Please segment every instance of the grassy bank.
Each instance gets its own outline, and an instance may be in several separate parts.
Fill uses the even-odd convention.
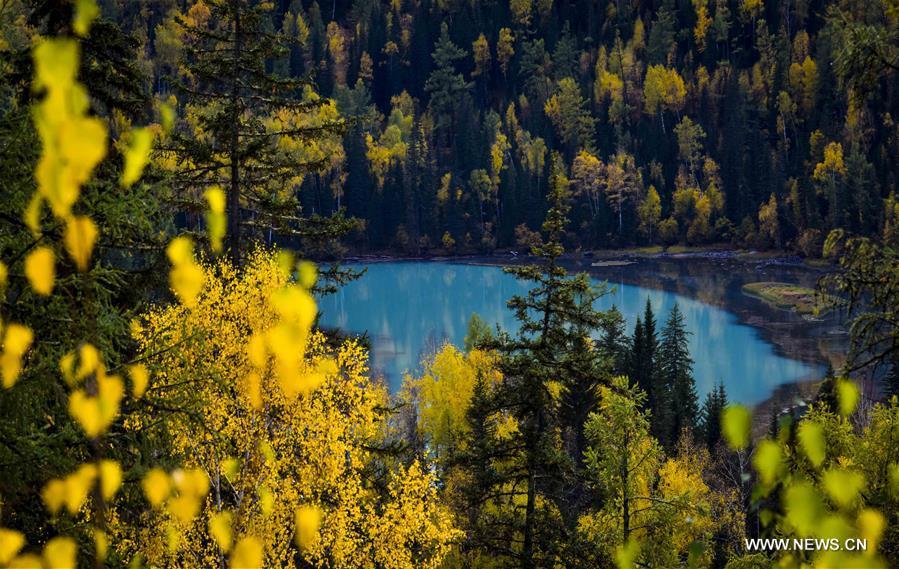
[[[804,315],[816,315],[825,310],[819,303],[814,290],[792,284],[776,282],[757,282],[744,284],[742,289],[745,294],[759,298],[778,308],[795,311]]]

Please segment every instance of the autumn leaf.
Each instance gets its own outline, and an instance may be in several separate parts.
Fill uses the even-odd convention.
[[[142,175],[145,167],[149,161],[153,140],[153,131],[146,127],[132,129],[129,133],[129,144],[124,153],[124,158],[125,162],[121,178],[121,185],[126,188],[134,184]]]
[[[25,544],[25,539],[23,533],[10,529],[0,528],[0,565],[7,565],[18,553]]]
[[[235,546],[230,559],[230,567],[233,569],[261,569],[264,561],[263,549],[261,541],[257,538],[253,536],[247,536],[240,539]]]
[[[64,243],[67,251],[75,262],[78,269],[81,271],[87,270],[91,255],[98,236],[98,231],[96,226],[92,220],[86,216],[76,216],[69,219],[66,226],[64,236]]]
[[[50,247],[42,246],[34,250],[26,257],[24,265],[25,274],[31,286],[38,294],[46,296],[51,294],[54,286],[55,274],[55,261],[53,252]]]

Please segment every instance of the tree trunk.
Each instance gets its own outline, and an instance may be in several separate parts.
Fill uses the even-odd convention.
[[[233,54],[235,70],[235,74],[232,78],[231,102],[232,108],[232,114],[231,133],[229,149],[230,169],[230,185],[228,195],[228,241],[229,253],[232,264],[236,267],[240,264],[240,208],[239,133],[238,123],[239,117],[239,81],[236,74],[237,64],[241,50],[240,7],[234,2],[234,31]]]

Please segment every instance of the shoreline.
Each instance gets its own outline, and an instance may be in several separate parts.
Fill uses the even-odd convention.
[[[811,265],[796,256],[763,254],[732,249],[728,250],[679,251],[671,253],[620,251],[578,252],[562,256],[562,264],[571,272],[588,272],[592,277],[609,282],[612,286],[624,283],[676,293],[726,310],[735,316],[740,324],[753,328],[763,340],[767,341],[778,355],[810,364],[819,370],[830,364],[837,369],[841,354],[845,354],[845,331],[834,314],[810,320],[799,314],[771,306],[762,299],[746,295],[741,288],[746,282],[783,281],[813,288],[819,277],[829,272],[828,268]],[[508,253],[491,255],[415,256],[394,256],[383,254],[361,255],[345,258],[344,263],[431,262],[472,265],[503,266],[526,264],[534,260],[532,256],[514,255]],[[820,377],[810,377],[783,385],[754,407],[758,416],[768,413],[772,407],[812,396]]]

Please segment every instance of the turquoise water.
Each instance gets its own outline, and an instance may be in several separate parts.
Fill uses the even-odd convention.
[[[320,301],[321,324],[357,333],[367,332],[372,343],[371,366],[376,375],[382,373],[394,392],[399,386],[404,372],[420,370],[420,360],[448,340],[461,347],[471,313],[476,313],[491,325],[500,324],[504,329],[515,330],[515,321],[505,303],[511,296],[525,293],[528,287],[498,267],[429,262],[368,263],[366,275]],[[675,302],[679,303],[690,332],[690,346],[698,394],[702,397],[718,382],[723,382],[731,400],[753,405],[767,398],[776,386],[808,378],[819,370],[804,363],[776,355],[772,345],[762,339],[756,330],[738,322],[736,316],[725,310],[674,293],[619,283],[614,291],[597,302],[603,310],[615,304],[627,319],[630,334],[637,316],[642,314],[646,299],[650,299],[660,330]]]

